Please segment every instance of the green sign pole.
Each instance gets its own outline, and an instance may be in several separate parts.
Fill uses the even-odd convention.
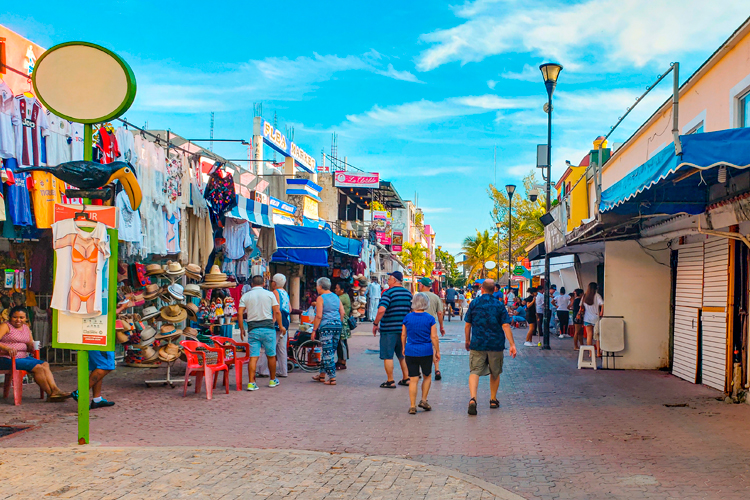
[[[89,434],[89,374],[88,351],[82,350],[77,350],[78,389],[78,441],[79,445],[84,445],[90,443]],[[93,157],[92,143],[93,135],[92,125],[89,122],[84,125],[84,160],[91,161]]]

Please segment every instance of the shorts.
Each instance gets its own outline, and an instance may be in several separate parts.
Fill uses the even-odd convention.
[[[406,356],[405,360],[407,367],[409,377],[417,377],[420,375],[420,371],[423,376],[427,377],[431,375],[433,359],[433,354],[428,356]]]
[[[483,376],[490,374],[494,377],[499,376],[502,372],[504,356],[504,351],[479,351],[471,350],[469,354],[470,360],[470,373],[474,375]]]
[[[30,356],[22,358],[16,358],[16,369],[28,372],[30,372],[37,366],[45,363],[45,360],[38,360],[33,357]],[[0,370],[12,370],[12,362],[11,358],[6,357],[2,357],[0,360]]]
[[[451,301],[446,301],[446,305],[449,306],[454,310],[458,307],[456,307],[456,302],[453,300],[449,300]]]
[[[265,350],[266,356],[271,357],[276,356],[276,352],[277,334],[275,328],[255,328],[248,332],[248,341],[250,348],[250,357],[260,357],[261,345]]]
[[[381,332],[380,337],[380,359],[383,360],[393,359],[394,353],[399,360],[404,359],[402,342],[400,333],[385,333]]]
[[[527,314],[526,316],[526,320],[529,325],[536,325],[537,321],[537,318],[535,313],[533,314]]]
[[[89,371],[93,371],[97,369],[110,371],[115,369],[115,356],[114,351],[88,351],[89,363]]]

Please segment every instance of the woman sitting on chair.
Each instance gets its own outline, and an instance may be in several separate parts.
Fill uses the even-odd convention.
[[[11,309],[9,315],[9,321],[0,325],[0,370],[11,370],[12,366],[11,358],[16,357],[16,369],[31,373],[37,383],[47,395],[47,401],[54,402],[62,401],[70,397],[71,393],[63,393],[56,384],[48,363],[34,358],[28,354],[34,351],[34,344],[30,329],[27,323],[27,315],[26,308],[22,306],[16,306]]]

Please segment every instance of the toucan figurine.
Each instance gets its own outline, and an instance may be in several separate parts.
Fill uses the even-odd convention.
[[[98,189],[116,180],[120,181],[128,197],[133,210],[137,210],[141,204],[142,193],[133,168],[129,163],[118,161],[107,164],[102,164],[90,161],[71,161],[54,166],[26,167],[17,169],[18,172],[26,172],[39,171],[46,172],[67,183],[80,189]]]

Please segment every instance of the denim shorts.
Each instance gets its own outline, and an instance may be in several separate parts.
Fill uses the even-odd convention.
[[[277,334],[275,328],[253,328],[248,334],[248,341],[250,348],[250,357],[260,357],[261,345],[265,350],[266,356],[271,357],[276,356],[276,352]]]
[[[104,370],[113,370],[116,368],[115,363],[115,356],[114,351],[88,351],[89,361],[89,370],[93,371],[97,369]]]
[[[399,360],[404,359],[402,342],[401,339],[401,333],[383,333],[381,330],[380,337],[380,359],[383,360],[393,359],[394,353]]]
[[[38,360],[33,357],[30,356],[22,358],[16,358],[16,369],[19,370],[30,372],[37,366],[46,362],[43,360]],[[12,366],[11,358],[5,357],[0,357],[0,370],[11,370]]]

